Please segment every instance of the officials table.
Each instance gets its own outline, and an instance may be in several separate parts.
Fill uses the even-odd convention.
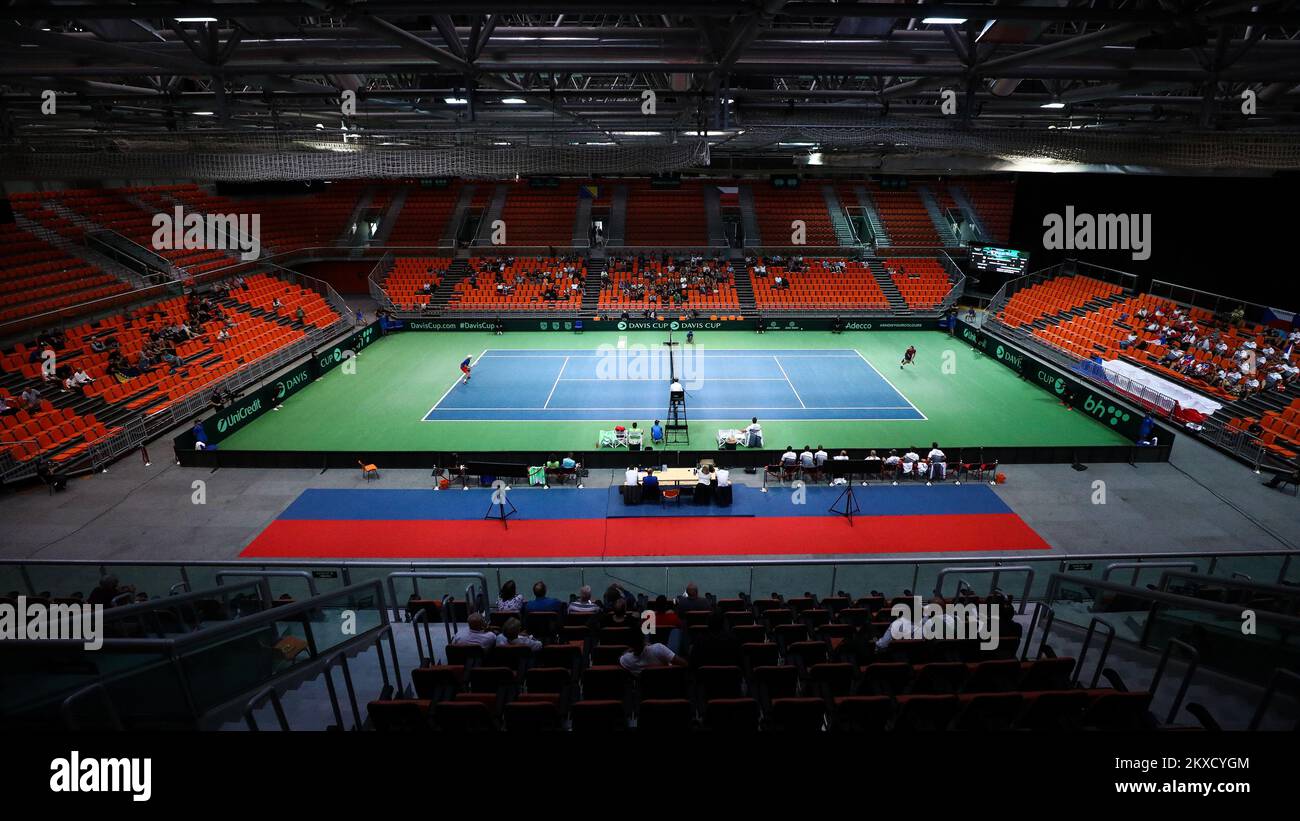
[[[667,485],[673,486],[692,485],[698,483],[698,475],[695,468],[671,468],[664,471],[656,471],[655,474],[661,487]],[[646,472],[638,472],[638,483],[645,477]]]

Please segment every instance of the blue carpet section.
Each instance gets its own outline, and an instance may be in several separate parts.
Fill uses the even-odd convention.
[[[554,488],[550,490],[519,490],[508,495],[522,516],[536,520],[635,518],[667,516],[708,516],[757,517],[825,516],[842,491],[840,487],[808,487],[804,504],[795,504],[790,488],[772,488],[768,493],[746,486],[735,486],[732,507],[694,506],[690,502],[623,506],[618,488]],[[277,519],[293,521],[421,521],[482,519],[491,502],[491,490],[449,491],[368,489],[362,490],[316,489],[303,492]],[[988,487],[981,483],[961,486],[945,485],[932,487],[875,485],[853,488],[863,516],[1008,514],[1013,511]]]
[[[583,350],[489,350],[477,360],[470,383],[456,382],[426,415],[425,421],[472,420],[517,421],[587,421],[663,417],[667,406],[667,384],[670,372],[680,377],[687,392],[688,417],[698,419],[761,418],[785,420],[920,420],[926,418],[855,350],[706,350],[684,345],[676,349],[671,369],[665,349],[646,348]],[[449,363],[449,373],[455,375],[455,363]]]

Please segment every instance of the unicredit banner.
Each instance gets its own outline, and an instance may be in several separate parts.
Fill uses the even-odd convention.
[[[1008,368],[1101,423],[1113,428],[1130,440],[1137,441],[1145,413],[1118,401],[1075,375],[1040,360],[1008,342],[988,334],[964,321],[958,320],[954,334],[986,355],[995,359]],[[1172,444],[1172,434],[1162,430],[1161,445],[1166,444],[1165,435],[1169,437],[1168,444]]]
[[[336,344],[320,350],[306,360],[300,362],[268,383],[243,395],[239,399],[202,420],[209,445],[214,445],[243,428],[317,379],[353,357],[379,337],[378,323],[371,323]],[[188,431],[175,438],[176,448],[194,449],[194,435]]]

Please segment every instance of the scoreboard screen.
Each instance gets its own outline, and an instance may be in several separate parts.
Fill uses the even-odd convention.
[[[999,273],[1009,276],[1019,276],[1025,273],[1029,257],[1028,252],[988,245],[972,244],[970,248],[970,260],[974,271],[989,273]]]

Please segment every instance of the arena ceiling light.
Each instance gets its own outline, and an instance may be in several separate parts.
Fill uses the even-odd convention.
[[[195,116],[214,116],[214,112],[210,111],[195,111],[191,113]]]
[[[468,99],[460,97],[445,97],[444,102],[448,105],[468,105]]]
[[[734,135],[741,135],[745,133],[744,130],[736,130],[732,131],[720,130],[707,130],[703,131],[694,130],[690,131],[683,131],[681,135],[689,137],[722,137]]]
[[[213,23],[217,22],[217,18],[213,17],[175,17],[174,20],[179,23]]]
[[[1067,106],[1064,102],[1056,101],[1041,104],[1040,108],[1045,109],[1063,109]]]
[[[507,97],[501,99],[500,102],[507,105],[522,105],[528,103],[525,99],[517,97]]]
[[[629,131],[617,131],[609,132],[614,136],[643,137],[649,137],[662,136],[662,132],[658,131],[636,130]]]
[[[960,25],[967,22],[967,18],[943,17],[927,17],[922,20],[923,24],[936,25]]]
[[[813,148],[818,147],[818,144],[813,142],[779,142],[778,147],[789,147],[793,148],[797,147],[806,148]]]

